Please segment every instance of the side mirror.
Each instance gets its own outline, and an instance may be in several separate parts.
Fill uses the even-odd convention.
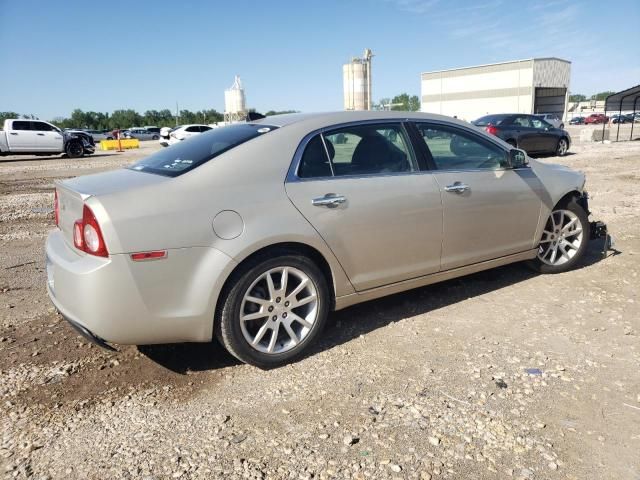
[[[518,168],[523,168],[528,166],[529,164],[526,152],[522,150],[513,148],[509,152],[509,159],[511,167],[515,169]]]

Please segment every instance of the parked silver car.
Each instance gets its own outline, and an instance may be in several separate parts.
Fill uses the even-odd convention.
[[[160,132],[150,131],[140,128],[138,129],[130,129],[123,132],[123,138],[134,138],[140,140],[140,141],[157,140],[160,138]]]
[[[375,298],[518,261],[526,261],[543,273],[563,272],[575,266],[586,249],[590,233],[584,175],[562,166],[540,163],[496,137],[454,119],[436,115],[401,112],[344,112],[320,114],[290,114],[214,129],[158,152],[124,169],[57,182],[55,206],[57,228],[50,233],[46,246],[48,292],[57,309],[79,330],[98,343],[144,344],[187,341],[208,342],[215,336],[237,359],[264,368],[282,365],[303,353],[320,335],[329,312]]]
[[[564,129],[564,124],[561,118],[561,117],[554,113],[545,113],[543,114],[536,114],[536,115],[544,120],[555,128],[562,129]]]

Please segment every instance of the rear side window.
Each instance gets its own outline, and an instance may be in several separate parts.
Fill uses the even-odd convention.
[[[331,167],[323,145],[321,136],[317,135],[308,143],[302,156],[298,172],[298,176],[301,178],[308,178],[331,177],[332,173]]]
[[[184,130],[187,132],[191,132],[195,133],[197,132],[201,132],[201,128],[198,126],[190,126],[192,127],[188,127]]]
[[[324,145],[319,134],[308,143],[301,159],[297,175],[301,178],[312,178],[336,176],[390,174],[417,170],[407,138],[401,124],[370,124],[350,126],[324,133]]]
[[[481,117],[474,121],[473,120],[473,124],[477,126],[483,126],[492,125],[497,126],[504,122],[508,117],[504,115],[486,115],[488,116]]]
[[[190,138],[165,149],[161,150],[129,167],[134,170],[174,177],[194,169],[221,154],[241,144],[272,131],[278,127],[259,124],[236,124],[208,131]]]
[[[27,121],[14,121],[12,125],[12,129],[15,130],[31,130],[30,125],[31,122]]]

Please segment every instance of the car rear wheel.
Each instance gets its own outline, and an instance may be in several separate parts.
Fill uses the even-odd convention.
[[[67,144],[66,151],[69,158],[81,158],[84,154],[84,148],[81,142],[77,141],[72,141]]]
[[[222,306],[216,322],[216,336],[230,353],[243,362],[265,369],[281,366],[301,356],[317,338],[325,325],[329,307],[329,296],[327,282],[321,270],[307,257],[295,254],[285,254],[269,258],[265,257],[252,261],[230,278],[228,291],[223,293]]]
[[[152,138],[152,140],[158,140],[159,138],[159,136],[157,135],[153,135]]]
[[[567,139],[563,137],[558,142],[556,150],[556,155],[559,156],[565,156],[568,150],[568,143]]]
[[[530,263],[533,268],[541,273],[560,273],[572,269],[580,260],[585,253],[590,235],[590,227],[587,214],[580,204],[573,199],[556,206],[550,215],[544,228],[536,259]]]

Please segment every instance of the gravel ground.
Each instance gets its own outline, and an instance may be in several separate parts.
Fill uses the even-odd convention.
[[[240,364],[215,345],[128,346],[113,354],[85,342],[58,316],[46,297],[43,244],[47,231],[53,228],[52,183],[54,179],[117,168],[159,148],[148,142],[140,151],[102,152],[85,160],[4,158],[0,163],[0,359],[1,471],[7,478],[290,479],[345,478],[476,479],[640,479],[640,336],[638,273],[640,266],[640,142],[575,145],[567,158],[543,158],[586,171],[594,216],[609,223],[619,254],[602,259],[595,241],[580,269],[555,276],[539,276],[520,265],[513,265],[362,304],[334,314],[321,342],[305,360],[276,370],[263,371]]]

